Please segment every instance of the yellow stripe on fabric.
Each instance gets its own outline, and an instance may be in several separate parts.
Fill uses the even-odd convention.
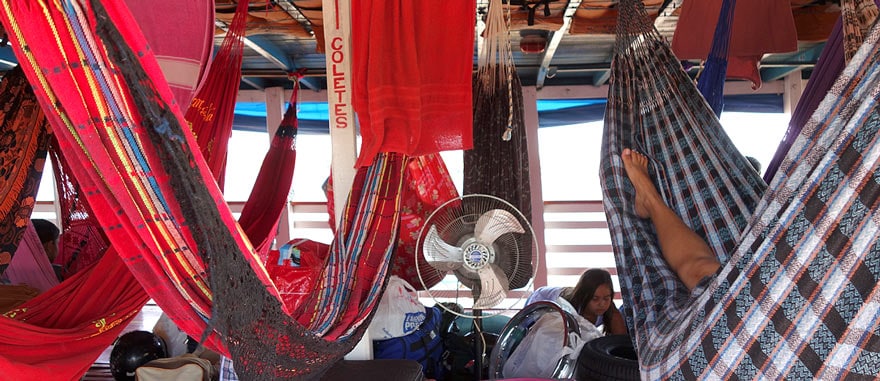
[[[167,255],[160,256],[166,265],[166,272],[171,278],[176,287],[190,302],[194,298],[181,286],[183,278],[171,264],[176,263],[182,267],[187,279],[192,279],[199,292],[209,299],[213,297],[208,285],[198,276],[199,272],[190,264],[197,259],[191,250],[183,249],[189,247],[176,225],[158,221],[165,221],[162,217],[173,215],[170,211],[160,207],[160,198],[144,174],[153,172],[151,168],[142,166],[133,152],[143,152],[140,135],[132,134],[133,139],[126,139],[121,130],[125,128],[113,115],[106,104],[100,104],[102,120],[108,120],[112,123],[103,126],[124,171],[125,177],[130,179],[134,189],[128,192],[141,202],[134,204],[143,220],[152,221],[151,237],[157,247],[175,253],[173,263]],[[133,126],[136,113],[117,91],[112,92],[116,104],[123,115],[123,119]],[[104,75],[104,79],[115,84],[109,89],[114,90],[128,86],[119,75]],[[94,72],[86,70],[90,85],[97,99],[102,95],[94,84]],[[90,34],[85,36],[91,43],[95,44]],[[88,30],[87,25],[82,28]],[[99,51],[96,47],[92,51]],[[110,67],[101,67],[106,70]]]
[[[102,120],[111,121],[102,126],[120,163],[124,170],[125,177],[130,179],[134,190],[126,189],[130,195],[135,196],[140,202],[134,205],[142,219],[152,222],[153,229],[149,229],[155,246],[161,250],[175,253],[173,262],[165,255],[160,255],[165,264],[166,272],[171,278],[175,286],[187,300],[194,301],[193,297],[182,286],[183,278],[172,264],[177,263],[182,267],[187,279],[192,279],[199,292],[210,300],[212,295],[208,285],[198,276],[199,272],[190,264],[195,258],[191,251],[183,248],[189,246],[175,225],[156,221],[173,214],[168,210],[158,207],[161,203],[157,194],[143,174],[152,173],[151,168],[145,168],[136,158],[135,151],[143,152],[140,136],[132,133],[133,139],[126,139],[119,129],[125,128],[110,110],[109,103],[97,103]],[[133,126],[136,114],[116,89],[127,87],[120,76],[105,74],[109,67],[102,65],[100,73],[104,73],[103,78],[114,85],[109,87],[123,119]],[[103,93],[97,85],[96,72],[84,69],[91,90],[96,100],[103,100]],[[86,57],[79,42],[72,37],[84,63]],[[86,33],[85,37],[93,46],[92,51],[99,51],[92,36]],[[84,19],[80,9],[75,7],[80,19]],[[83,30],[89,30],[88,25],[82,25]],[[101,61],[95,61],[101,66]]]

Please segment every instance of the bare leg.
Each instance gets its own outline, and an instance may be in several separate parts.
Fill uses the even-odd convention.
[[[686,287],[693,289],[701,279],[714,273],[720,267],[720,263],[705,241],[686,225],[664,202],[649,178],[647,167],[647,157],[626,147],[621,156],[626,171],[636,191],[635,208],[639,217],[651,219],[656,231],[661,250],[664,258]]]

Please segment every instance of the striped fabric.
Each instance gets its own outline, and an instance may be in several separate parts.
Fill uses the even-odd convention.
[[[0,19],[44,110],[69,161],[78,164],[71,168],[113,248],[146,291],[181,328],[213,350],[232,355],[239,374],[248,380],[314,378],[353,348],[365,330],[384,284],[397,229],[404,156],[381,153],[374,164],[359,171],[346,210],[342,233],[337,235],[330,260],[308,302],[298,306],[281,305],[276,289],[246,237],[242,233],[199,151],[195,140],[178,109],[170,106],[171,92],[150,49],[122,1],[69,1],[17,0],[0,3]],[[94,295],[99,302],[104,295]]]
[[[808,123],[768,188],[737,151],[660,36],[649,23],[639,1],[622,1],[603,143],[602,180],[605,204],[631,332],[637,347],[643,379],[874,379],[880,372],[880,289],[880,249],[877,206],[880,189],[880,142],[877,135],[880,119],[876,102],[879,86],[880,30],[876,28]],[[629,146],[648,155],[650,172],[667,204],[714,249],[723,267],[690,293],[663,261],[650,221],[635,216],[633,192],[618,154]]]
[[[224,377],[243,380],[316,379],[353,348],[364,333],[381,294],[389,269],[398,220],[397,210],[406,159],[404,155],[380,153],[371,166],[358,169],[344,215],[342,234],[337,234],[331,247],[329,262],[319,280],[319,287],[299,306],[287,306],[300,324],[296,324],[274,301],[258,295],[261,285],[250,280],[255,274],[238,271],[245,263],[243,258],[231,258],[231,265],[212,268],[212,277],[240,281],[240,286],[220,287],[215,288],[216,325],[226,336],[235,366],[235,372],[228,371]]]
[[[763,177],[767,182],[771,181],[784,157],[805,124],[833,84],[846,64],[845,45],[851,46],[853,42],[859,41],[852,53],[854,54],[876,19],[877,9],[880,0],[856,0],[854,1],[843,1],[841,15],[830,34],[815,65],[801,97],[792,113],[788,128],[773,157],[766,167]],[[859,33],[852,36],[844,36],[844,30],[848,33]]]

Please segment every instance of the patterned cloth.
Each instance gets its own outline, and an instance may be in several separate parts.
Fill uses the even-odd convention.
[[[602,178],[605,206],[625,301],[644,379],[838,379],[846,377],[872,379],[880,373],[880,347],[877,333],[880,320],[880,246],[876,214],[880,192],[880,142],[877,135],[880,119],[875,96],[880,89],[880,44],[880,29],[874,28],[865,43],[802,132],[766,193],[764,183],[735,149],[661,37],[648,22],[639,2],[625,1],[622,5],[603,144]],[[698,234],[705,238],[723,265],[716,276],[707,278],[691,293],[668,268],[660,252],[651,222],[637,217],[634,210],[633,191],[618,154],[626,146],[647,154],[652,178],[665,201]]]
[[[2,274],[11,261],[24,232],[36,203],[37,191],[41,180],[49,143],[48,124],[41,108],[21,68],[17,67],[4,75],[0,87],[0,123],[2,127],[0,138],[0,168],[4,168],[0,175],[0,274]]]
[[[855,0],[840,3],[844,10],[827,39],[821,53],[805,86],[801,97],[792,113],[788,128],[773,157],[768,165],[763,177],[767,183],[771,181],[784,157],[806,123],[814,112],[845,66],[844,41],[853,41],[857,39],[860,44],[874,22],[873,18],[869,24],[853,25],[851,23],[862,21],[868,21],[864,14],[860,17],[844,17],[845,13],[853,16],[858,13],[876,14],[880,0]],[[858,36],[844,37],[844,29],[851,32],[860,31]],[[851,24],[846,28],[842,27],[845,22]]]

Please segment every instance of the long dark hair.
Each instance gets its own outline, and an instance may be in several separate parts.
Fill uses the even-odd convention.
[[[592,299],[597,288],[601,285],[607,285],[613,296],[615,292],[610,273],[602,269],[591,269],[584,272],[581,276],[576,286],[565,290],[562,295],[575,309],[581,315]],[[613,303],[603,314],[603,333],[609,333],[612,316],[611,308],[616,308]]]
[[[41,243],[46,244],[46,243],[56,241],[60,236],[60,229],[56,225],[49,221],[44,219],[32,219],[31,221],[33,224]]]

